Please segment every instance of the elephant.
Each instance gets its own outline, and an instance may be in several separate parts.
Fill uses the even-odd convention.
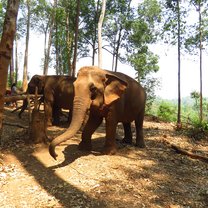
[[[70,110],[69,117],[69,121],[71,113],[74,94],[73,87],[73,82],[77,79],[69,76],[59,75],[34,75],[31,80],[28,84],[28,87],[27,92],[31,94],[35,94],[35,88],[38,87],[38,94],[43,94],[43,96],[40,101],[40,102],[44,102],[45,120],[47,126],[51,126],[53,122],[53,124],[58,124],[59,122],[59,117],[61,109],[62,108],[68,109]],[[23,106],[19,114],[19,117],[21,117],[22,112],[26,109],[28,104],[27,99],[26,98],[23,102]]]
[[[145,145],[143,134],[143,123],[145,110],[146,96],[145,90],[143,88],[139,83],[132,78],[120,72],[113,72],[99,68],[95,66],[84,66],[78,72],[77,78],[74,84],[74,95],[72,120],[69,127],[65,132],[54,139],[49,146],[49,153],[55,160],[57,156],[55,149],[56,146],[74,136],[80,128],[87,114],[89,114],[87,122],[86,122],[82,132],[81,141],[78,147],[81,150],[85,150],[90,151],[92,147],[91,140],[92,135],[102,122],[104,117],[105,119],[106,131],[105,144],[103,148],[103,154],[116,154],[116,141],[115,137],[117,124],[122,121],[125,133],[124,141],[128,143],[132,142],[131,128],[130,126],[132,121],[135,121],[136,133],[136,146],[144,149]]]
[[[54,76],[49,76],[46,78],[44,90],[44,109],[45,113],[46,123],[47,126],[51,126],[53,122],[53,124],[58,124],[59,122],[59,113],[61,108],[65,109],[69,109],[69,117],[68,119],[70,123],[71,118],[72,108],[74,95],[74,91],[73,82],[77,79],[75,78],[70,76],[66,76],[52,75]],[[52,114],[55,119],[52,121],[52,116]]]

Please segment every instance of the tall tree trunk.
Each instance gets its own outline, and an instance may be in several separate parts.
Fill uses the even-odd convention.
[[[98,24],[98,65],[101,69],[102,67],[102,26],[105,14],[106,2],[106,0],[103,0],[102,3],[102,8]]]
[[[11,85],[13,84],[15,80],[14,77],[14,58],[13,49],[11,55],[10,68],[10,76],[9,80]]]
[[[47,30],[48,26],[47,26],[46,30],[44,32],[44,60],[43,73],[44,74],[45,65],[45,61],[47,52],[47,46],[46,48],[47,42],[47,34],[48,28]]]
[[[30,0],[27,0],[28,18],[27,16],[28,20],[27,18],[27,26],[26,41],[25,53],[24,60],[23,78],[22,88],[24,92],[26,91],[27,87],[27,83],[28,67],[28,53],[29,43],[30,23],[30,17],[31,13],[30,8]]]
[[[180,76],[181,64],[180,55],[180,51],[181,45],[180,38],[181,40],[180,34],[181,30],[180,25],[180,7],[179,0],[177,0],[177,5],[178,21],[177,19],[178,23],[178,105],[177,122],[177,128],[180,129],[181,127],[181,88],[180,81],[181,83]]]
[[[76,69],[77,55],[78,39],[79,27],[79,23],[80,7],[80,0],[77,0],[77,4],[76,19],[75,34],[74,49],[74,54],[72,68],[73,69],[72,72],[72,77],[75,77]]]
[[[72,76],[72,73],[73,69],[71,61],[72,49],[72,41],[73,43],[72,39],[71,34],[69,30],[70,29],[69,20],[69,14],[66,18],[66,29],[67,43],[68,59],[68,75],[71,76]]]
[[[115,52],[116,53],[115,56],[115,68],[114,70],[116,73],[118,64],[119,50],[121,42],[122,30],[122,26],[119,30],[118,38],[117,45]]]
[[[96,10],[95,8],[96,12],[94,18],[94,33],[93,37],[94,37],[92,45],[92,63],[93,67],[95,65],[95,61],[96,47],[97,32],[97,25],[96,27],[98,20],[98,12],[100,1],[100,0],[97,1]]]
[[[13,42],[16,30],[16,21],[18,12],[19,4],[19,0],[8,0],[7,3],[7,8],[4,22],[3,31],[0,44],[0,75],[1,79],[0,86],[0,142],[1,140],[2,130],[3,118],[4,98],[6,87],[7,80],[8,68],[11,60],[11,56],[13,48]]]
[[[54,11],[56,12],[57,5],[57,1],[54,1],[53,10],[51,14],[51,17],[49,20],[47,29],[49,27],[48,43],[48,47],[47,48],[45,47],[45,51],[44,66],[43,74],[46,75],[48,74],[48,70],[50,57],[50,51],[52,43],[52,35],[54,27],[55,15]],[[46,36],[45,38],[45,45],[46,47]],[[46,29],[46,33],[47,35],[47,31]],[[50,20],[51,19],[51,22]]]
[[[45,53],[44,66],[43,74],[46,75],[48,74],[49,61],[50,55],[50,50],[52,42],[52,39],[53,25],[54,24],[53,19],[52,21],[49,32],[48,42],[48,46],[45,50]]]
[[[199,30],[200,46],[199,45],[200,53],[200,119],[199,117],[200,121],[201,123],[203,119],[203,102],[202,87],[202,46],[203,48],[202,43],[202,27],[201,22],[202,24],[201,15],[201,1],[199,1],[198,9],[199,17]]]
[[[17,85],[18,79],[19,68],[18,57],[18,39],[16,34],[15,39],[15,44],[16,42],[15,47],[15,82]]]
[[[57,14],[57,0],[54,0],[55,12],[55,20],[54,24],[55,32],[55,55],[56,63],[55,67],[56,75],[57,75],[61,74],[59,72],[59,58],[58,54],[59,56],[58,41],[58,23],[57,19],[58,21]]]

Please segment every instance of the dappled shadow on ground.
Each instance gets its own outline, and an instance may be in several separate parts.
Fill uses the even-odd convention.
[[[20,152],[22,151],[14,151],[13,153],[19,161],[23,164],[25,169],[30,175],[34,176],[35,180],[40,184],[42,188],[46,190],[49,194],[55,197],[63,207],[74,207],[76,206],[78,201],[81,200],[81,207],[85,207],[86,204],[89,207],[106,207],[104,202],[96,200],[97,199],[92,198],[86,193],[85,193],[76,187],[72,185],[63,178],[59,177],[53,169],[47,167],[40,161],[34,156],[32,151]],[[25,154],[27,154],[27,157],[25,157]]]
[[[56,198],[56,203],[50,206],[49,199],[45,198],[46,203],[42,207],[123,207],[127,208],[138,207],[136,208],[145,207],[155,208],[168,207],[195,207],[203,208],[208,206],[208,177],[207,172],[208,168],[207,164],[176,153],[168,146],[165,141],[173,142],[180,145],[185,148],[202,148],[201,143],[197,144],[183,135],[181,132],[175,132],[172,126],[166,123],[146,121],[144,127],[146,146],[145,150],[137,148],[132,145],[124,145],[120,142],[123,135],[123,131],[122,126],[118,127],[118,138],[117,142],[118,150],[117,154],[112,156],[102,155],[101,153],[105,140],[105,128],[103,124],[94,135],[92,140],[93,150],[90,152],[82,152],[77,149],[81,136],[80,132],[73,138],[62,144],[55,149],[59,155],[58,161],[54,161],[49,155],[47,147],[40,147],[37,145],[27,145],[23,142],[17,145],[14,141],[8,148],[4,147],[4,152],[11,152],[20,161],[22,169],[27,170],[29,183],[38,183],[41,187],[45,191]],[[57,136],[66,129],[62,126],[57,128],[49,128],[49,135]],[[33,206],[34,195],[32,196],[28,203]],[[207,142],[205,142],[202,151],[206,149]],[[135,140],[135,131],[132,124],[134,140]],[[36,204],[36,207],[41,207],[42,204]],[[6,187],[2,186],[3,192]],[[31,176],[35,179],[31,181]],[[13,185],[10,180],[9,184]]]

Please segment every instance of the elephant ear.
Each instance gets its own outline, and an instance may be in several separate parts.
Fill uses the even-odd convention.
[[[124,92],[128,85],[127,82],[121,79],[115,75],[111,74],[106,74],[106,77],[107,79],[105,83],[106,85],[104,92],[104,101],[106,105],[108,105],[112,103],[114,101],[120,98],[121,96]]]

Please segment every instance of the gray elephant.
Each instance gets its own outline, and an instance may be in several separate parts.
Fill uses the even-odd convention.
[[[56,125],[57,124],[59,123],[59,119],[61,108],[67,109],[70,110],[69,116],[69,120],[70,120],[73,101],[74,93],[73,86],[73,82],[77,79],[69,76],[59,75],[46,75],[48,76],[40,75],[34,75],[28,84],[28,88],[27,91],[30,95],[35,93],[35,89],[37,86],[38,90],[38,94],[42,94],[45,95],[41,98],[41,102],[44,102],[45,118],[47,127],[52,125],[52,123]],[[20,118],[22,113],[26,109],[28,104],[27,100],[26,98],[23,102],[23,106],[19,114]]]
[[[89,67],[85,66],[79,70],[77,79],[74,83],[74,90],[75,95],[73,103],[73,110],[72,121],[68,129],[64,133],[53,140],[49,147],[49,153],[55,160],[57,156],[55,152],[55,147],[61,143],[69,139],[75,135],[80,128],[86,116],[87,112],[89,112],[89,117],[84,127],[82,134],[82,140],[79,145],[79,149],[84,150],[91,150],[92,147],[91,142],[91,137],[92,135],[102,122],[104,117],[106,121],[106,139],[103,151],[104,154],[114,154],[116,151],[116,141],[115,137],[116,133],[116,129],[118,122],[123,122],[125,133],[124,141],[131,143],[132,139],[131,136],[130,123],[135,120],[136,134],[136,146],[141,148],[145,147],[143,135],[143,122],[145,109],[146,93],[139,83],[132,78],[122,73],[116,72],[112,72],[91,66]]]
[[[47,126],[51,126],[53,122],[53,124],[58,124],[59,122],[59,113],[61,108],[70,110],[69,111],[69,121],[70,123],[74,96],[74,91],[73,82],[77,79],[69,76],[65,76],[53,75],[52,76],[48,76],[45,81],[44,94],[44,109],[45,113],[46,123]],[[52,120],[52,116],[57,119]]]

